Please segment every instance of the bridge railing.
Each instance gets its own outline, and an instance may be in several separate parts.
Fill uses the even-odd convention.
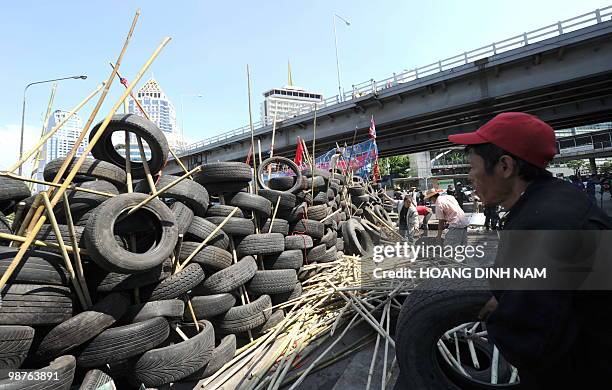
[[[350,100],[373,94],[374,96],[385,89],[406,83],[476,61],[480,59],[518,48],[566,33],[607,21],[612,20],[612,6],[609,6],[565,20],[497,42],[475,49],[423,66],[408,70],[408,69],[381,80],[371,79],[351,86],[351,90],[345,91],[340,95],[329,97],[317,105],[317,109],[328,107]],[[187,146],[180,154],[186,154],[195,149],[212,144],[220,143],[234,136],[250,132],[250,128],[248,125],[206,139]],[[296,116],[312,112],[315,108],[307,107],[297,111]],[[263,127],[267,123],[265,119],[253,124],[255,128]]]

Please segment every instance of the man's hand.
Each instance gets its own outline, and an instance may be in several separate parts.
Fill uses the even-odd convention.
[[[489,299],[481,309],[477,317],[481,320],[486,320],[489,315],[496,309],[498,302],[494,296]]]

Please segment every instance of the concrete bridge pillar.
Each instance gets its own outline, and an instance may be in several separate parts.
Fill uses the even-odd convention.
[[[597,173],[597,169],[596,165],[595,158],[591,157],[589,160],[590,170],[592,174],[596,174]]]

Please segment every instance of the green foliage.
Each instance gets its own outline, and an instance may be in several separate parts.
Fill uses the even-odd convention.
[[[566,165],[569,168],[574,169],[574,171],[575,175],[578,175],[581,168],[583,168],[586,163],[585,160],[573,160],[567,162]]]
[[[402,176],[406,176],[410,168],[410,161],[408,155],[402,155],[398,156],[394,156],[382,159],[379,164],[380,169],[382,175],[396,174]]]

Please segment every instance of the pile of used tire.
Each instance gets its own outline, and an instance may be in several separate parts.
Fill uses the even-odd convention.
[[[77,300],[60,252],[52,247],[31,247],[1,292],[0,321],[0,388],[65,389],[80,385],[79,389],[94,389],[112,380],[121,388],[144,386],[154,387],[185,380],[197,380],[210,376],[235,356],[236,346],[265,332],[284,318],[283,310],[272,307],[301,297],[302,282],[317,272],[313,264],[337,261],[344,254],[367,255],[372,249],[372,231],[362,225],[360,216],[376,224],[372,213],[387,220],[381,200],[374,189],[360,181],[346,182],[346,177],[337,172],[300,170],[289,159],[274,158],[292,168],[295,174],[260,180],[257,194],[246,191],[254,185],[252,167],[240,162],[217,162],[203,165],[201,171],[175,185],[129,216],[127,212],[151,194],[142,162],[131,161],[134,192],[127,192],[124,157],[113,148],[112,132],[132,132],[147,142],[151,153],[148,162],[150,172],[161,172],[168,156],[168,144],[162,132],[152,123],[136,115],[116,115],[92,151],[94,159],[87,159],[79,169],[74,185],[109,194],[113,197],[68,189],[67,193],[88,289],[93,305],[85,311]],[[17,232],[34,199],[24,182],[3,178],[0,182],[0,232]],[[37,373],[54,372],[54,381],[40,382],[40,375],[16,382],[6,377],[11,369],[27,369]],[[0,247],[0,275],[5,271],[19,249],[5,240]],[[64,242],[69,245],[71,240],[62,203],[54,210]],[[183,263],[235,208],[240,208],[187,264]],[[51,243],[57,240],[51,225],[44,224],[36,239]],[[64,160],[48,162],[44,172],[45,180],[52,181]],[[158,175],[155,183],[158,190],[178,177]]]

